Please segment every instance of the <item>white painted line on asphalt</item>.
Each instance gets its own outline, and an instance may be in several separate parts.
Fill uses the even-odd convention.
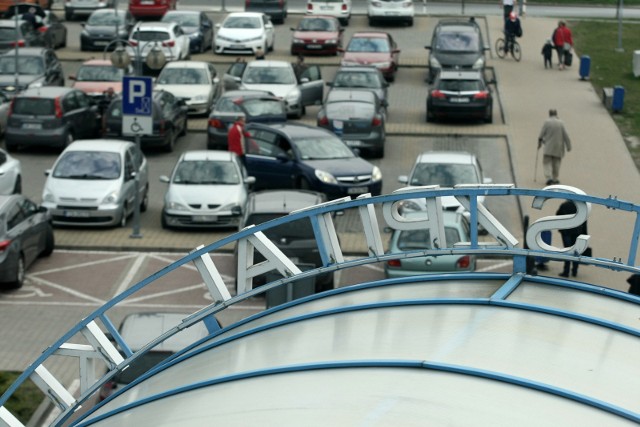
[[[34,276],[43,275],[51,273],[55,273],[80,268],[96,265],[107,263],[115,261],[119,261],[125,259],[131,258],[139,254],[126,254],[128,255],[117,256],[113,258],[103,259],[93,261],[79,264],[75,264],[63,267],[60,267],[47,270],[38,271],[30,274],[30,276]]]
[[[42,285],[48,286],[61,291],[82,299],[93,302],[99,305],[102,305],[106,303],[106,301],[78,291],[49,281],[41,278],[35,277],[30,277],[31,280],[38,283]]]
[[[120,294],[130,287],[133,283],[134,278],[141,266],[147,256],[147,253],[138,253],[136,259],[130,268],[127,274],[116,291],[112,298]]]
[[[206,292],[206,287],[204,283],[202,283],[169,291],[160,292],[139,297],[135,298],[131,298],[123,300],[121,304],[127,306],[131,304],[129,303],[134,303],[147,300],[154,298],[177,294],[186,292],[197,289],[201,289]]]

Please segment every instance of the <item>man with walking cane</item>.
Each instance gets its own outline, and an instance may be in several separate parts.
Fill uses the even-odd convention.
[[[543,152],[543,168],[546,179],[546,185],[559,184],[558,180],[561,161],[566,151],[571,151],[571,143],[563,123],[559,118],[555,109],[549,109],[549,117],[544,123],[539,136],[538,143],[538,150],[544,145]]]

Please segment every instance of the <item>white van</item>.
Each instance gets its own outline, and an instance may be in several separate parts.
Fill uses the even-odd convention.
[[[348,25],[351,16],[352,6],[351,0],[308,0],[306,14],[309,15],[320,15],[337,17],[342,25]]]

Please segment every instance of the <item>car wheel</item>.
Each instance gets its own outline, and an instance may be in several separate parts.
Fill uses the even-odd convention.
[[[171,228],[167,222],[164,212],[162,213],[161,214],[161,225],[163,229],[169,229]]]
[[[167,132],[165,136],[165,143],[163,147],[165,152],[172,152],[174,148],[175,140],[174,132],[172,128],[167,131]]]
[[[15,280],[9,284],[11,288],[16,289],[22,288],[25,278],[25,266],[24,257],[22,253],[20,253],[17,262],[14,276]]]
[[[485,117],[484,122],[487,123],[493,123],[493,116],[492,107],[488,107],[486,116]]]
[[[204,39],[203,39],[199,47],[199,50],[198,50],[200,54],[204,53],[206,49],[206,44]]]
[[[409,27],[412,27],[414,25],[414,21],[413,17],[409,19],[407,23]]]
[[[186,136],[188,133],[188,120],[189,119],[185,118],[184,124],[179,135],[182,136]],[[207,115],[208,117],[208,114]]]
[[[119,222],[119,226],[122,228],[126,227],[127,219],[128,215],[127,214],[128,209],[126,203],[123,207],[122,213]]]
[[[430,108],[427,108],[426,118],[426,122],[434,122],[435,118],[433,113]]]
[[[373,18],[369,16],[368,19],[368,24],[369,26],[373,26],[374,22],[374,19]]]
[[[12,193],[13,194],[20,194],[22,190],[21,176],[19,174],[16,179]]]
[[[72,21],[73,16],[73,12],[71,11],[65,11],[65,20],[68,21]]]
[[[53,229],[49,226],[45,236],[45,245],[43,250],[40,255],[42,257],[46,257],[50,256],[54,249],[55,245],[55,241]]]
[[[148,184],[147,184],[142,200],[140,204],[140,212],[146,212],[148,208],[149,200],[149,194],[148,196],[149,191]]]
[[[83,43],[81,43],[80,50],[83,52],[88,51],[88,50],[85,44]]]
[[[5,140],[5,146],[8,152],[16,152],[18,149],[18,144],[16,143],[11,143]]]
[[[311,186],[309,182],[305,177],[301,177],[299,180],[298,187],[299,189],[306,190],[311,190]]]
[[[62,41],[60,45],[61,48],[66,48],[67,46],[67,32],[65,31]]]

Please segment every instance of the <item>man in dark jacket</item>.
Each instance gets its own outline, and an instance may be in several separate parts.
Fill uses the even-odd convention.
[[[570,229],[566,229],[560,230],[561,235],[564,247],[574,246],[579,235],[587,234],[587,221],[577,227]],[[571,215],[577,213],[577,207],[573,201],[568,200],[562,203],[556,213],[556,215]],[[577,274],[579,263],[575,261],[565,261],[563,271],[560,276],[565,277],[569,277],[570,265],[571,267],[571,273],[574,278]]]

